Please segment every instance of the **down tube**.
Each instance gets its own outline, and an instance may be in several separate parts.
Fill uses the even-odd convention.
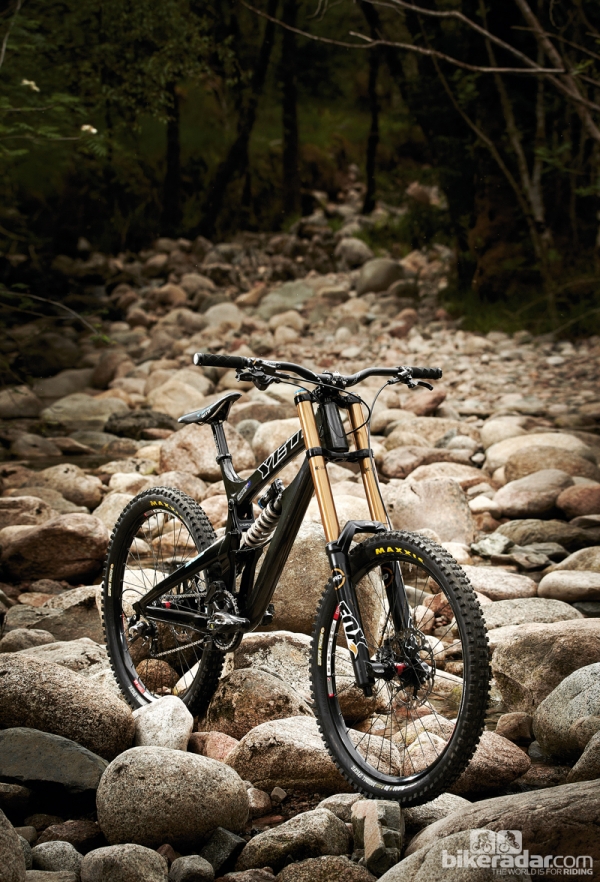
[[[297,475],[284,494],[282,512],[279,523],[251,592],[246,603],[246,615],[250,618],[252,630],[259,625],[270,601],[286,563],[314,490],[312,479],[307,459],[305,459]]]

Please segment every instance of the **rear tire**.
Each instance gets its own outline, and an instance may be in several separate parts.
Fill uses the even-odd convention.
[[[324,742],[338,768],[354,788],[368,797],[391,798],[406,806],[427,802],[447,790],[465,769],[476,748],[484,727],[490,679],[487,636],[479,605],[464,572],[444,549],[424,537],[406,532],[376,534],[354,548],[348,557],[370,659],[399,665],[411,657],[406,642],[409,636],[418,641],[412,657],[426,662],[431,672],[418,687],[407,683],[415,664],[406,664],[404,673],[394,673],[391,680],[376,679],[370,699],[357,688],[338,608],[339,598],[331,581],[326,588],[317,613],[312,645],[311,670],[315,713]],[[382,570],[397,565],[401,570],[411,611],[411,628],[396,633],[391,617],[391,607],[382,578]],[[462,680],[444,670],[447,665],[456,672],[462,669]]]
[[[126,700],[135,710],[167,694],[178,695],[194,715],[205,710],[216,688],[223,664],[223,653],[203,644],[204,636],[192,628],[142,620],[148,626],[146,634],[133,639],[128,621],[133,613],[132,604],[164,578],[211,544],[215,538],[214,530],[203,510],[195,501],[182,492],[166,488],[154,488],[137,495],[124,509],[114,529],[109,548],[103,587],[102,608],[106,644],[113,671]],[[201,610],[206,582],[204,573],[169,590],[159,601],[172,601],[184,594],[191,610]]]

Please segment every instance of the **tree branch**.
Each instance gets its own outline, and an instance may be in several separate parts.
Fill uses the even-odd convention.
[[[529,68],[512,68],[508,67],[494,68],[472,65],[434,49],[407,43],[371,38],[355,32],[350,32],[350,36],[354,36],[364,42],[356,42],[342,41],[313,34],[285,23],[242,0],[242,4],[248,9],[258,15],[282,27],[308,39],[319,42],[344,48],[361,49],[373,49],[381,46],[407,50],[420,55],[447,61],[455,66],[472,72],[487,73],[548,75],[565,73],[562,68],[539,68],[536,63],[524,56],[529,64]],[[418,12],[423,11],[415,7],[410,7]],[[384,4],[375,4],[373,0],[367,0],[375,5],[386,5]],[[515,50],[513,54],[520,54]]]
[[[0,69],[4,62],[8,41],[14,22],[23,4],[24,0],[17,0],[15,10],[9,22],[8,27],[0,48]]]

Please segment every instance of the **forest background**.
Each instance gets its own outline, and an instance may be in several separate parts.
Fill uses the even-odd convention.
[[[439,241],[455,250],[455,270],[445,294],[446,306],[476,330],[527,328],[577,336],[600,330],[600,3],[595,0],[507,0],[422,0],[418,5],[397,0],[270,0],[211,2],[197,0],[11,0],[0,16],[0,293],[27,292],[58,299],[64,296],[64,278],[51,270],[56,254],[77,255],[83,238],[95,252],[139,251],[159,236],[231,240],[241,231],[289,230],[298,218],[337,198],[355,164],[365,184],[364,213],[380,204],[404,208],[361,234],[376,252],[397,257]],[[412,182],[438,186],[444,195],[441,208],[405,195]]]

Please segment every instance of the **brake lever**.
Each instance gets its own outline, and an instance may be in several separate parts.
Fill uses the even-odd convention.
[[[259,391],[263,391],[267,389],[269,385],[275,382],[280,382],[278,377],[269,375],[261,368],[254,367],[249,369],[236,369],[236,379],[239,381],[251,381]]]

